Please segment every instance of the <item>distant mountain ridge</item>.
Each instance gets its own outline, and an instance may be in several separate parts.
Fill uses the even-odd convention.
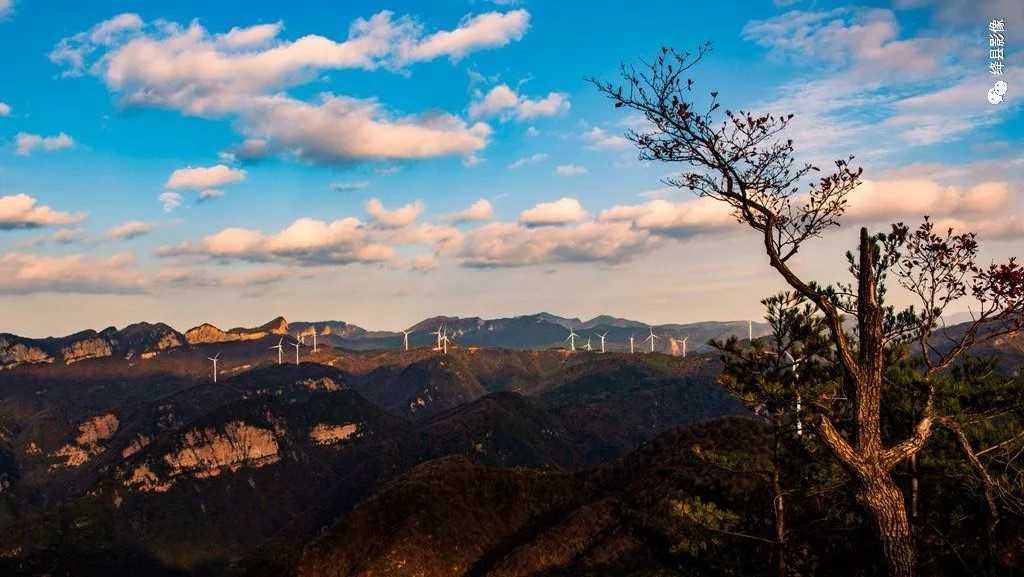
[[[342,321],[302,321],[290,323],[281,316],[254,328],[237,327],[225,330],[209,323],[200,324],[181,333],[164,323],[135,323],[120,330],[111,327],[98,331],[88,330],[62,337],[30,338],[4,333],[0,334],[0,370],[34,364],[69,364],[93,358],[122,357],[129,360],[146,359],[172,349],[203,344],[258,340],[271,336],[289,336],[310,346],[314,330],[320,344],[355,350],[396,349],[404,347],[403,332],[375,331]],[[568,348],[567,336],[570,330],[577,332],[576,349],[600,350],[600,335],[606,334],[605,351],[629,352],[629,338],[634,336],[634,350],[650,351],[650,343],[643,343],[650,330],[646,323],[602,314],[586,321],[542,312],[536,314],[490,319],[474,317],[435,316],[420,321],[408,328],[410,347],[432,346],[437,337],[431,333],[443,327],[456,346],[505,348],[522,350],[556,348]],[[745,337],[748,327],[745,321],[654,325],[656,351],[680,356],[683,350],[682,339],[687,338],[687,352],[706,351],[706,341],[730,336]],[[753,323],[754,338],[769,334],[766,323]]]

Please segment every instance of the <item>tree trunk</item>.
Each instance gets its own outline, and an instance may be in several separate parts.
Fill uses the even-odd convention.
[[[912,530],[916,530],[918,521],[919,511],[919,476],[917,459],[917,455],[915,454],[910,457],[909,464],[911,475],[911,509],[910,513]]]
[[[890,577],[913,577],[915,573],[915,548],[907,516],[903,495],[887,471],[881,470],[861,475],[862,487],[860,493],[861,500],[873,519],[879,536]]]
[[[776,549],[776,560],[777,577],[786,577],[788,573],[785,552],[786,538],[784,494],[780,477],[781,443],[779,437],[780,429],[776,426],[775,455],[772,474],[772,487],[774,522]]]

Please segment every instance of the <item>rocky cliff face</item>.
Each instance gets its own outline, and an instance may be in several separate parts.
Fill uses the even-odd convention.
[[[235,341],[257,340],[272,335],[288,335],[288,322],[282,317],[278,317],[258,328],[235,328],[224,331],[213,325],[205,323],[186,331],[185,338],[191,344],[211,343]]]
[[[180,447],[162,456],[165,471],[158,472],[147,463],[141,463],[124,476],[123,483],[130,488],[145,492],[164,492],[170,489],[178,479],[184,476],[200,479],[215,477],[226,471],[234,472],[244,467],[256,468],[275,463],[279,460],[279,445],[272,430],[254,426],[241,421],[233,421],[226,424],[222,431],[207,427],[192,429],[183,436]]]
[[[85,339],[74,341],[61,349],[61,355],[64,363],[69,365],[87,359],[107,357],[111,356],[113,352],[112,343],[100,337],[94,337]]]
[[[51,470],[59,468],[76,468],[87,462],[91,457],[101,454],[105,449],[103,442],[108,440],[118,431],[119,421],[116,415],[112,413],[107,413],[90,418],[80,424],[78,429],[79,433],[73,443],[69,443],[53,452],[50,456],[59,462],[50,466]]]
[[[0,370],[10,368],[24,364],[48,364],[54,361],[53,357],[40,347],[22,342],[18,342],[14,336],[4,335],[0,337]]]

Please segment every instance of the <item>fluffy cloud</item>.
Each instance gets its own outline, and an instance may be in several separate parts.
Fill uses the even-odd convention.
[[[548,158],[548,154],[544,153],[535,153],[535,154],[525,157],[520,158],[508,165],[508,169],[516,169],[526,165],[541,162]]]
[[[499,47],[520,39],[528,27],[529,15],[524,9],[506,12],[490,12],[464,18],[457,28],[426,35],[423,26],[412,18],[382,11],[367,19],[357,19],[350,25],[347,39],[339,41],[313,34],[289,41],[280,38],[281,22],[234,29],[222,34],[211,34],[195,20],[187,26],[163,21],[148,24],[124,14],[59,42],[50,57],[72,75],[86,70],[98,76],[128,105],[170,108],[192,116],[235,119],[239,131],[253,143],[260,143],[260,155],[270,151],[291,153],[317,162],[345,162],[353,159],[418,158],[452,154],[470,155],[486,146],[490,128],[481,123],[471,125],[450,114],[398,115],[384,109],[377,101],[327,94],[310,103],[287,95],[285,89],[315,81],[323,70],[395,68],[443,57],[460,58],[473,51]],[[243,150],[231,153],[242,159]],[[97,34],[103,28],[111,33]]]
[[[157,254],[162,257],[199,256],[221,261],[240,261],[261,262],[275,260],[298,265],[314,265],[387,262],[395,260],[397,255],[392,247],[373,242],[366,229],[358,219],[346,218],[328,222],[310,218],[301,218],[275,234],[266,234],[256,230],[241,228],[227,228],[205,238],[197,244],[184,243],[180,245],[160,249]]]
[[[571,164],[558,165],[555,170],[555,173],[560,176],[575,176],[588,173],[588,169],[582,166]]]
[[[0,102],[0,117],[4,117],[9,116],[12,110],[11,106],[3,102]]]
[[[225,194],[224,192],[218,189],[207,189],[200,191],[197,202],[205,202],[217,198],[222,198]]]
[[[182,204],[182,198],[181,194],[174,192],[164,192],[159,195],[158,200],[162,205],[164,212],[171,212]]]
[[[416,201],[393,210],[387,210],[378,198],[371,198],[365,204],[365,209],[371,218],[376,225],[383,228],[402,228],[408,226],[413,223],[424,210],[424,204],[420,201]]]
[[[148,234],[153,230],[153,226],[148,223],[141,221],[128,221],[113,227],[108,230],[106,234],[108,238],[123,240],[127,240]]]
[[[519,219],[520,223],[529,227],[569,224],[587,219],[590,215],[582,206],[578,200],[573,198],[564,197],[556,201],[538,204],[532,208],[522,212]]]
[[[631,144],[626,138],[620,135],[612,134],[598,127],[594,127],[582,135],[583,139],[588,143],[586,148],[594,150],[618,150],[630,148]]]
[[[624,262],[657,246],[658,240],[644,231],[633,228],[628,223],[614,222],[587,222],[575,226],[532,228],[514,223],[490,223],[470,232],[459,255],[464,266],[475,268],[516,267],[566,262],[602,262],[612,264]]]
[[[486,199],[479,199],[465,209],[447,217],[448,221],[456,224],[460,223],[479,222],[492,220],[494,218],[493,205]]]
[[[505,84],[500,84],[493,88],[470,106],[469,112],[471,118],[483,118],[499,116],[505,119],[512,118],[523,121],[545,116],[554,116],[570,110],[571,105],[566,93],[550,92],[546,97],[535,100],[522,96]]]
[[[899,38],[899,26],[894,12],[883,9],[852,10],[841,8],[836,10],[815,12],[793,11],[766,20],[749,22],[743,29],[744,37],[770,49],[775,56],[782,58],[806,58],[849,67],[853,72],[866,78],[876,78],[880,75],[895,77],[923,78],[939,69],[951,42],[945,38],[935,37]]]
[[[434,113],[421,116],[392,117],[374,100],[363,100],[323,93],[318,103],[312,104],[282,96],[252,98],[242,113],[244,134],[270,141],[276,147],[287,150],[306,160],[328,163],[354,159],[415,159],[449,155],[468,155],[485,147],[491,132],[490,126],[479,122],[471,125],[456,116],[444,113]]]
[[[697,234],[723,231],[734,225],[735,221],[725,204],[708,198],[697,198],[679,202],[675,202],[659,199],[636,205],[620,205],[601,211],[598,221],[627,223],[638,230],[644,230],[656,235],[680,238],[686,238]]]
[[[120,294],[145,292],[145,276],[134,269],[135,259],[131,254],[120,254],[105,258],[97,258],[85,255],[45,256],[20,253],[5,253],[0,256],[0,294],[26,294],[44,292],[83,293],[111,293]]]
[[[170,190],[186,189],[195,190],[201,190],[240,182],[245,180],[247,174],[245,170],[232,168],[222,164],[209,167],[190,167],[174,170],[166,182],[164,187]]]
[[[961,214],[991,214],[1006,208],[1010,204],[1011,196],[1007,182],[985,182],[968,187],[942,185],[932,180],[920,179],[904,179],[900,180],[866,181],[850,194],[846,215],[860,221],[914,219],[924,215],[937,216],[947,216]]]
[[[437,32],[423,39],[402,39],[398,45],[398,64],[404,64],[432,60],[438,57],[447,56],[456,61],[471,52],[482,49],[500,47],[521,39],[529,26],[529,12],[521,9],[503,13],[492,12],[464,18],[456,30]]]
[[[18,132],[15,139],[16,145],[16,154],[23,156],[27,156],[39,149],[46,151],[53,151],[70,148],[74,145],[73,139],[64,132],[51,136],[43,136],[36,134],[22,132]]]
[[[39,205],[36,199],[26,194],[18,194],[9,196],[0,196],[0,230],[29,229],[47,226],[56,226],[74,224],[83,221],[86,215],[80,214],[73,215],[69,213],[56,211],[47,206]]]

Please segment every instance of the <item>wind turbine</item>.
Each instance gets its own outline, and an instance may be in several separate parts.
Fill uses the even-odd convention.
[[[630,350],[630,354],[634,354],[634,336],[636,335],[631,334],[629,338]]]
[[[314,353],[318,352],[317,337],[317,332],[314,324],[312,328],[313,346],[313,351]]]
[[[208,360],[211,360],[213,364],[213,382],[216,383],[218,374],[217,367],[218,360],[221,353],[219,352],[213,357],[208,357]]]
[[[299,366],[299,348],[301,344],[298,340],[293,343],[290,344],[295,347],[296,357],[295,364]]]
[[[601,354],[605,353],[605,340],[608,333],[606,332],[607,333],[596,335],[600,338],[601,344]]]
[[[685,358],[687,353],[687,345],[688,335],[681,340],[682,344],[682,357]]]
[[[591,337],[589,336],[588,336],[585,348],[586,348],[587,352],[592,351],[591,341]]]
[[[430,333],[431,334],[436,335],[437,339],[436,344],[433,350],[440,350],[442,346],[441,339],[442,339],[443,325],[441,325],[437,330]]]
[[[404,330],[400,332],[404,333],[403,334],[404,342],[404,350],[407,351],[409,350],[409,336],[412,332]]]
[[[283,363],[283,336],[277,345],[270,347],[271,350],[276,349],[278,350],[278,363],[279,365]]]
[[[752,320],[748,320],[748,340],[752,342],[753,341],[752,330]]]
[[[649,327],[650,332],[648,337],[642,342],[650,341],[650,351],[652,354],[655,350],[655,340],[659,339],[653,332],[653,327]]]
[[[440,339],[441,346],[444,355],[447,355],[448,348],[448,344],[450,340],[447,334],[446,330],[443,330]]]
[[[574,331],[572,328],[569,328],[570,334],[565,340],[570,341],[570,348],[572,352],[576,352],[575,343],[575,339],[578,335]]]

